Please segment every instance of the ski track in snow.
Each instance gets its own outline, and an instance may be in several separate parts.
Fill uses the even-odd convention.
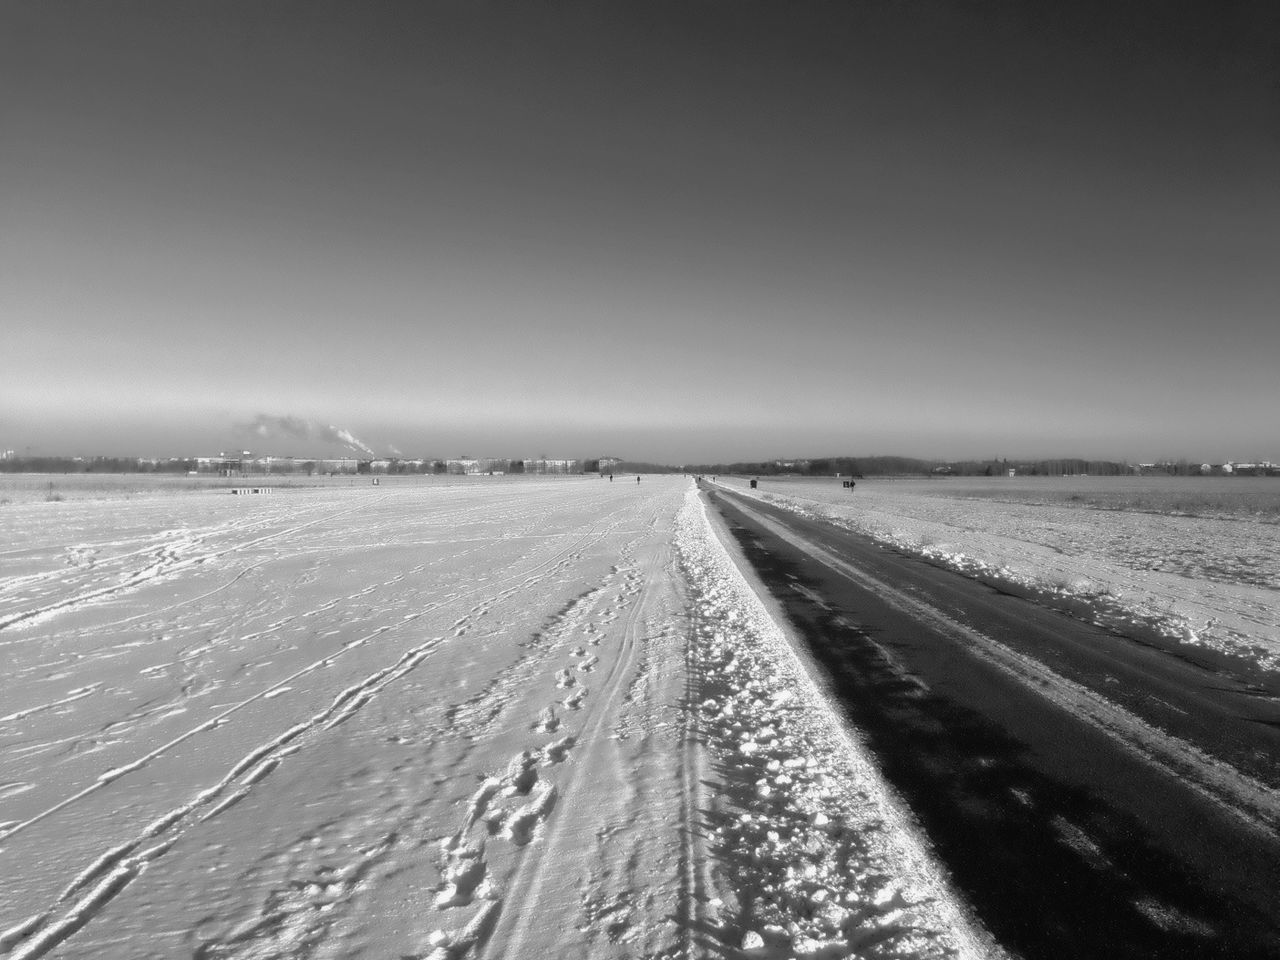
[[[253,500],[193,494],[120,504],[80,504],[61,514],[42,504],[6,509],[10,540],[30,547],[0,555],[0,642],[8,657],[0,721],[0,957],[423,957],[974,956],[997,954],[969,924],[850,734],[843,730],[716,534],[688,480],[658,477],[631,487],[590,479],[296,492]]]

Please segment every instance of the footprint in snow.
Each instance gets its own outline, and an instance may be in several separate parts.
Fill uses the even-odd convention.
[[[538,779],[536,756],[527,751],[523,751],[510,761],[504,779],[507,787],[504,791],[508,796],[517,793],[525,796],[532,790]]]
[[[510,813],[509,809],[505,807],[498,807],[486,814],[484,821],[487,832],[492,836],[498,835],[502,829]]]
[[[575,711],[581,709],[582,702],[585,698],[587,694],[587,687],[580,687],[560,703],[566,709]]]
[[[556,732],[560,725],[560,721],[556,714],[553,706],[548,706],[539,713],[535,722],[529,728],[535,732],[550,733]]]
[[[467,832],[485,813],[491,800],[503,787],[502,781],[494,778],[487,778],[469,800],[467,815],[462,830],[449,842],[455,845],[461,841],[461,836]]]
[[[470,904],[474,898],[477,888],[486,877],[487,867],[483,857],[483,844],[474,846],[470,845],[448,851],[443,874],[444,884],[435,901],[437,907],[448,908],[463,906]]]
[[[446,931],[439,929],[432,932],[427,939],[427,943],[432,949],[430,953],[425,955],[426,960],[449,960],[462,956],[489,937],[501,909],[501,900],[490,900],[483,904],[469,922],[460,930]]]
[[[508,818],[502,836],[518,846],[524,846],[532,840],[535,828],[548,817],[555,802],[556,794],[554,784],[545,784],[528,804],[518,810]]]
[[[568,753],[576,743],[576,738],[572,736],[566,736],[544,747],[543,752],[546,764],[551,765],[563,762],[567,757]]]

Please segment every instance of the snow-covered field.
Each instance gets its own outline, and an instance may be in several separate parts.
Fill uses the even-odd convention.
[[[169,473],[131,474],[90,473],[46,474],[13,473],[0,475],[0,507],[26,503],[114,499],[128,500],[211,491],[226,491],[233,487],[270,486],[274,489],[326,487],[332,489],[369,485],[370,477],[361,475],[317,476],[260,474],[245,478],[203,474],[196,476]],[[400,483],[422,481],[422,477],[382,477],[383,482]],[[449,478],[431,478],[440,482],[448,482]]]
[[[0,514],[0,957],[379,957],[978,956],[995,952],[971,926],[850,732],[841,728],[684,478],[646,477],[642,483],[576,479],[487,479],[292,489],[252,498],[196,489],[118,499],[12,502]]]
[[[746,479],[719,478],[720,483],[798,511],[826,519],[1009,590],[1021,590],[1116,629],[1146,629],[1183,643],[1207,647],[1280,670],[1280,525],[1276,521],[1280,482],[1272,478],[1148,479],[1140,478],[996,479],[898,481],[867,479],[849,491],[837,480],[760,479],[757,491],[749,491]]]

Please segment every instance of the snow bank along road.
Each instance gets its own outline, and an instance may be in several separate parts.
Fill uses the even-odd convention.
[[[713,487],[710,497],[724,513],[746,552],[829,674],[834,693],[928,833],[984,921],[1004,944],[1029,957],[1280,957],[1280,684],[1247,661],[1178,645],[1141,643],[987,586],[840,528],[749,495]]]
[[[689,480],[651,477],[639,484],[521,478],[298,490],[247,499],[201,492],[125,501],[11,504],[0,519],[0,957],[285,957],[969,957],[1001,955],[961,908],[854,737],[840,724],[721,542]]]

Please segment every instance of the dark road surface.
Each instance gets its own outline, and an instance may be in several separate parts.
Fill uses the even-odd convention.
[[[1001,944],[1026,958],[1280,958],[1280,683],[1237,663],[1117,635],[883,547],[829,524],[703,485],[759,575],[803,637],[851,725],[862,732],[882,771],[912,811],[973,910]]]

